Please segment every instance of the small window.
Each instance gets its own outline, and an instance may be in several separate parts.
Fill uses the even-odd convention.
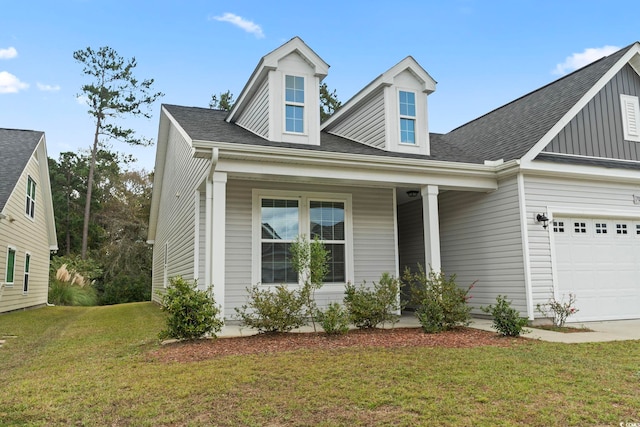
[[[399,91],[399,102],[400,124],[400,143],[414,144],[416,143],[415,132],[416,105],[415,100],[415,93],[403,91]]]
[[[587,232],[586,227],[586,223],[584,222],[574,222],[574,232],[580,234],[585,233]]]
[[[29,176],[27,181],[26,200],[26,208],[25,212],[27,216],[33,219],[35,216],[35,208],[36,188],[36,184],[34,180]]]
[[[302,77],[286,75],[285,78],[285,129],[287,132],[304,133],[304,78]]]
[[[636,234],[639,235],[640,235],[640,224],[636,224]]]
[[[595,230],[596,234],[607,234],[607,224],[605,223],[596,223],[595,226]]]
[[[30,262],[31,257],[30,253],[25,253],[24,275],[23,289],[23,293],[26,294],[28,293],[29,285]]]
[[[7,285],[13,285],[14,281],[15,267],[16,249],[10,246],[8,249],[7,255],[6,272],[5,277],[5,281]]]
[[[553,221],[553,231],[557,233],[564,233],[565,231],[564,225],[564,221]]]
[[[627,225],[628,224],[616,224],[616,234],[620,235],[624,235],[628,234]]]
[[[631,141],[640,142],[640,107],[639,98],[636,96],[632,96],[621,94],[620,97],[621,101],[622,115],[624,134],[624,139]]]

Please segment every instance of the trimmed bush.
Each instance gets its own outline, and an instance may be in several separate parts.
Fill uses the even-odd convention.
[[[399,297],[399,280],[393,277],[388,273],[383,273],[378,283],[374,282],[372,288],[368,288],[365,283],[357,287],[350,283],[346,284],[344,302],[348,312],[350,321],[358,328],[363,329],[374,328],[387,322],[396,323],[400,317],[395,312],[400,310]]]
[[[215,338],[222,328],[223,322],[219,317],[220,309],[216,304],[210,287],[206,290],[198,290],[196,284],[189,282],[178,276],[170,279],[170,285],[165,294],[161,295],[162,310],[168,312],[166,329],[159,333],[160,339],[172,338],[179,339],[197,339],[209,334]]]
[[[455,274],[447,278],[444,272],[436,272],[431,269],[427,275],[419,264],[418,271],[414,274],[407,268],[403,276],[403,280],[409,287],[408,303],[416,307],[416,315],[426,333],[434,333],[452,329],[459,326],[467,326],[470,322],[470,316],[471,306],[467,305],[469,291],[473,288],[473,284],[466,289],[461,288],[455,283]]]
[[[256,329],[260,332],[267,333],[288,332],[296,328],[303,326],[307,323],[305,314],[306,298],[297,290],[290,290],[284,285],[278,285],[273,290],[267,288],[263,289],[256,285],[247,289],[248,297],[248,303],[235,310],[242,325]]]
[[[317,311],[316,316],[322,327],[327,334],[332,335],[345,334],[349,329],[349,315],[346,309],[338,303],[335,302],[328,305],[328,306],[324,311],[320,310]]]
[[[486,313],[491,314],[493,318],[493,328],[497,330],[501,335],[515,337],[519,336],[523,331],[524,326],[528,325],[528,319],[521,317],[518,311],[511,307],[511,302],[507,300],[506,296],[498,295],[496,298],[496,306],[490,305],[487,307],[481,307],[481,310]]]

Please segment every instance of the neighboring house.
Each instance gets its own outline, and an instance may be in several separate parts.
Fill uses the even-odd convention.
[[[287,259],[288,247],[298,234],[320,238],[330,251],[332,260],[328,281],[316,295],[322,303],[342,299],[345,282],[376,281],[384,271],[400,276],[405,267],[415,268],[417,262],[456,276],[461,287],[477,280],[472,301],[476,307],[494,302],[497,295],[506,295],[520,312],[531,319],[541,316],[534,306],[571,292],[577,294],[580,320],[640,318],[640,152],[639,148],[640,44],[634,44],[443,135],[428,132],[427,98],[435,89],[435,82],[413,58],[407,57],[368,84],[323,124],[319,119],[319,86],[329,66],[297,36],[261,59],[230,112],[172,105],[162,105],[150,223],[149,241],[154,244],[153,296],[165,289],[170,278],[179,274],[204,286],[213,284],[215,296],[228,320],[246,299],[245,287],[258,283],[263,287],[298,282]]]
[[[4,312],[47,304],[50,251],[57,250],[57,242],[49,176],[45,137],[43,132],[7,129],[0,129],[0,312]]]

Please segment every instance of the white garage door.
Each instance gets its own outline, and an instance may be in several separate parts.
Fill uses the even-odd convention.
[[[580,311],[573,316],[569,317],[569,321],[583,321],[640,318],[640,221],[616,219],[582,218],[556,218],[552,223],[550,231],[554,234],[556,267],[559,296],[565,295],[567,300],[569,292],[575,294],[577,298],[576,306]]]

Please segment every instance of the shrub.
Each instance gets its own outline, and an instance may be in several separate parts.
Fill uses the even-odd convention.
[[[491,314],[493,318],[493,328],[503,335],[517,337],[523,332],[523,327],[528,324],[528,319],[521,317],[518,311],[511,307],[511,302],[506,299],[506,296],[498,295],[496,298],[496,306],[490,305],[487,307],[481,307],[481,310],[486,313]]]
[[[324,311],[320,310],[317,311],[316,316],[321,325],[326,333],[332,335],[345,334],[349,329],[349,315],[346,309],[338,303],[335,302],[328,305],[328,306]]]
[[[559,327],[563,327],[568,317],[578,312],[579,311],[574,305],[576,301],[576,295],[569,293],[569,301],[565,303],[563,300],[557,301],[554,297],[549,300],[547,304],[537,304],[536,308],[543,316],[547,317],[552,316],[554,326]]]
[[[367,288],[365,283],[357,287],[349,283],[346,285],[344,302],[348,312],[350,321],[357,327],[361,329],[374,328],[381,324],[388,322],[394,323],[398,321],[399,316],[393,312],[400,310],[400,305],[398,300],[399,294],[399,281],[388,273],[383,273],[378,283],[373,282],[373,288]]]
[[[54,271],[50,272],[50,277],[48,291],[48,302],[55,305],[76,306],[89,306],[96,305],[97,301],[97,293],[86,278],[74,271],[69,271],[66,264],[62,264]]]
[[[416,314],[425,332],[430,333],[438,332],[469,324],[471,307],[467,304],[469,291],[473,288],[473,284],[466,289],[459,288],[455,281],[455,274],[447,278],[444,272],[437,272],[430,270],[429,275],[425,273],[422,267],[418,264],[418,271],[414,274],[407,268],[403,276],[403,280],[409,287],[408,302],[416,307]]]
[[[306,324],[305,307],[305,297],[297,290],[290,290],[284,285],[277,285],[274,290],[268,289],[261,289],[258,285],[247,288],[248,300],[247,304],[235,309],[242,324],[265,333],[287,332]]]
[[[147,301],[151,300],[151,283],[144,277],[139,276],[131,277],[124,275],[119,275],[114,277],[109,281],[95,287],[99,290],[99,303],[102,305],[107,305],[132,302]]]
[[[210,287],[206,290],[199,290],[195,283],[191,283],[178,276],[170,279],[170,285],[165,293],[161,297],[162,309],[168,313],[166,328],[159,335],[160,339],[170,338],[183,339],[198,339],[210,333],[214,338],[222,328],[223,322],[219,317],[220,309],[216,304]]]

